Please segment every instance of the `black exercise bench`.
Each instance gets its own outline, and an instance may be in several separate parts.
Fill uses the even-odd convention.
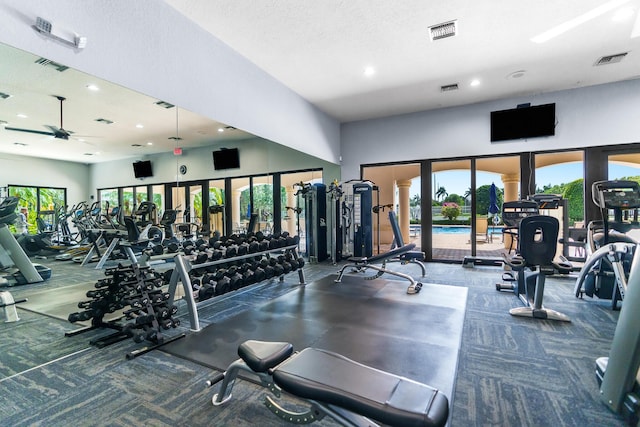
[[[310,348],[294,353],[292,344],[283,342],[269,342],[250,340],[241,344],[238,349],[239,359],[232,363],[224,373],[220,373],[206,384],[211,386],[223,380],[220,391],[213,396],[212,403],[217,406],[229,402],[235,380],[240,370],[259,376],[262,385],[270,390],[278,398],[283,391],[309,402],[310,406],[307,412],[294,412],[284,408],[269,395],[266,399],[266,405],[275,415],[288,422],[296,424],[307,424],[328,416],[343,426],[377,426],[370,420],[392,426],[413,427],[433,427],[446,425],[449,413],[448,398],[440,391],[427,385],[364,365],[338,354],[324,350]]]
[[[406,274],[390,270],[386,268],[386,262],[390,261],[410,252],[417,246],[412,243],[372,257],[351,257],[347,259],[348,264],[346,264],[341,268],[335,281],[336,283],[340,283],[347,268],[353,268],[359,271],[369,269],[373,269],[377,271],[376,275],[364,278],[367,280],[372,280],[381,276],[386,273],[400,277],[409,281],[410,285],[407,290],[407,294],[415,294],[419,292],[423,285],[410,276]],[[374,265],[382,263],[380,266]]]

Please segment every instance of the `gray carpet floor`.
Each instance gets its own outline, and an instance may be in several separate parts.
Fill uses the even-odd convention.
[[[594,373],[595,359],[608,353],[618,314],[609,309],[608,302],[576,299],[572,294],[573,280],[565,278],[548,278],[545,305],[571,316],[571,324],[511,317],[507,310],[520,304],[513,294],[495,292],[495,285],[503,270],[493,267],[462,268],[459,264],[427,264],[427,277],[422,281],[468,288],[467,302],[450,417],[450,426],[621,426],[626,424],[600,402]],[[88,345],[88,341],[107,332],[93,331],[67,338],[64,332],[78,327],[53,316],[19,309],[20,322],[0,324],[0,425],[13,426],[121,426],[275,426],[284,425],[261,404],[266,391],[250,382],[240,380],[234,389],[234,400],[221,409],[211,405],[212,390],[202,384],[213,374],[211,369],[160,351],[153,351],[133,360],[127,360],[124,354],[142,345],[128,340],[100,349]],[[274,281],[253,286],[201,303],[198,310],[202,326],[224,321],[245,310],[257,310],[266,303],[299,287],[297,274],[291,272],[283,282]],[[46,282],[9,288],[16,299],[67,286],[96,281],[104,276],[103,272],[69,263],[37,260],[52,267],[54,276]],[[337,272],[337,268],[328,263],[305,266],[307,283]],[[189,333],[185,307],[179,303],[183,327],[172,331]],[[391,266],[414,276],[418,273],[415,266]],[[404,292],[407,284],[399,281],[398,292]],[[397,338],[407,333],[404,329],[390,338]],[[336,425],[325,419],[317,425]],[[431,325],[411,325],[411,328],[427,328]],[[301,404],[293,398],[291,404]]]

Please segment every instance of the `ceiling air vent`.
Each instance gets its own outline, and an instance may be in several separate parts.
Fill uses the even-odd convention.
[[[620,62],[628,53],[629,52],[625,52],[623,53],[622,53],[606,56],[599,58],[595,64],[596,66],[609,64],[616,63]]]
[[[441,86],[441,92],[445,92],[454,91],[459,89],[459,87],[457,83],[453,83],[455,84],[452,84]]]
[[[66,71],[69,67],[50,60],[40,57],[34,62],[37,64],[47,67],[51,67],[55,69],[60,72],[62,72]]]
[[[115,123],[112,121],[107,119],[101,118],[95,119],[96,122],[98,122],[109,125]]]
[[[166,109],[169,109],[175,107],[175,105],[169,103],[164,101],[156,101],[155,104]]]
[[[12,96],[9,94],[0,92],[0,98],[5,99],[9,98],[10,97]]]
[[[429,33],[431,41],[433,41],[450,37],[457,35],[457,19],[452,21],[446,22],[429,27]]]

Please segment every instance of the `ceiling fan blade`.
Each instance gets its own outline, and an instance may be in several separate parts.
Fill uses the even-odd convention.
[[[50,129],[55,138],[61,139],[68,140],[70,136],[75,132],[72,131],[68,131],[62,128],[59,128],[55,126],[49,125],[43,125],[46,127]]]
[[[16,131],[28,133],[38,134],[42,135],[55,136],[55,133],[29,129],[17,128],[9,127],[5,127],[6,130]]]

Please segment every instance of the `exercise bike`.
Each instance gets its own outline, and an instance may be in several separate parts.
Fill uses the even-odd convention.
[[[587,261],[581,270],[574,289],[575,296],[581,298],[585,295],[602,299],[610,299],[613,311],[619,309],[618,303],[624,299],[627,287],[627,281],[637,242],[625,233],[635,228],[640,228],[637,218],[637,208],[640,208],[640,184],[634,181],[613,180],[595,182],[592,186],[592,200],[600,208],[602,220],[589,222],[587,229]],[[634,209],[633,221],[624,216]],[[613,210],[614,220],[609,220],[609,210]]]
[[[554,261],[558,244],[559,222],[557,218],[544,215],[530,215],[521,219],[518,226],[516,256],[504,256],[504,261],[517,275],[506,283],[496,283],[496,291],[511,291],[515,293],[525,306],[510,309],[510,315],[542,319],[556,320],[570,322],[569,317],[562,313],[543,307],[543,300],[546,277],[560,270],[565,270],[566,266]]]

